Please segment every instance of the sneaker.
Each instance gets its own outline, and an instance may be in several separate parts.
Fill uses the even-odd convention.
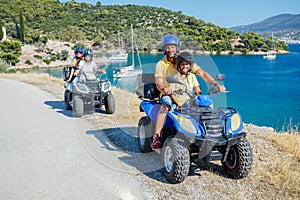
[[[155,134],[153,141],[151,145],[152,150],[155,150],[161,147],[161,142],[159,141],[159,137],[156,135]]]

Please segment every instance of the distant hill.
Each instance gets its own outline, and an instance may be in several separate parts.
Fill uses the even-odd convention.
[[[288,38],[296,40],[300,40],[300,14],[282,14],[275,16],[271,17],[259,22],[248,25],[236,26],[229,29],[234,30],[240,34],[251,31],[259,34],[266,38],[267,37],[271,36],[272,31],[276,37],[279,38]]]

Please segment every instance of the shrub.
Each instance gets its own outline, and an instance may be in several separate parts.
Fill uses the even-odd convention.
[[[9,67],[8,63],[5,61],[1,59],[0,60],[0,72],[4,72],[7,71],[7,70]]]
[[[48,65],[52,62],[48,59],[43,59],[43,62],[47,64]]]
[[[69,53],[67,50],[62,50],[61,52],[60,59],[66,61],[68,59]]]
[[[25,64],[32,65],[32,62],[30,60],[26,60],[25,63]]]
[[[39,59],[41,60],[42,58],[42,56],[38,55],[34,55],[34,58]]]

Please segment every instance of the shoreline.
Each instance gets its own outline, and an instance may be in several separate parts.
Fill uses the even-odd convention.
[[[10,69],[30,69],[49,68],[60,68],[67,66],[71,66],[70,63],[72,62],[68,61],[54,61],[48,65],[44,64],[46,63],[36,62],[31,65],[25,64],[24,60],[23,63],[21,63],[15,66],[11,66]],[[246,54],[242,53],[236,53],[232,54],[224,52],[220,53],[212,52],[195,51],[191,50],[182,50],[193,54],[207,56],[262,56],[267,54],[267,52],[250,52]],[[95,57],[94,60],[95,61],[97,65],[101,65],[105,66],[113,63],[112,61],[105,57],[101,57],[99,58]],[[153,54],[151,55],[159,54],[163,54],[160,52],[152,52],[148,53],[144,52],[139,52],[139,54]],[[276,54],[281,55],[289,54],[291,52],[287,51],[281,51],[276,53]]]
[[[47,47],[52,50],[52,53],[58,53],[63,50],[68,51],[68,57],[65,61],[61,60],[50,61],[48,65],[41,59],[36,58],[37,55],[44,59],[49,57],[49,52],[43,51],[39,51],[35,46],[31,45],[26,45],[22,46],[22,54],[19,58],[19,62],[15,66],[11,66],[12,69],[23,69],[46,68],[55,68],[59,67],[70,66],[72,62],[73,56],[73,51],[70,46],[72,45],[67,42],[48,41]],[[213,52],[201,50],[196,50],[186,49],[180,51],[186,51],[197,55],[214,56],[218,55],[223,56],[237,56],[241,55],[241,56],[245,55],[250,56],[262,56],[267,54],[267,52],[258,51],[258,52],[251,51],[246,53],[242,53],[241,51],[237,51],[233,52],[234,51]],[[114,63],[105,56],[99,57],[95,56],[94,59],[97,65],[108,65]],[[116,49],[96,49],[92,51],[94,51],[95,55],[112,54],[118,50]],[[156,50],[149,52],[138,52],[141,54],[161,54],[163,53]],[[280,50],[276,50],[276,54],[289,54],[289,51]],[[29,60],[31,64],[26,64]]]

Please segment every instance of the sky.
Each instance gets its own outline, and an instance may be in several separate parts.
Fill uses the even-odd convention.
[[[175,0],[171,1],[161,0],[76,0],[76,2],[83,2],[95,4],[100,1],[102,5],[124,5],[129,4],[150,6],[157,7],[162,7],[174,11],[182,11],[182,13],[205,21],[206,22],[210,22],[216,25],[227,28],[255,23],[276,15],[283,14],[300,14],[300,0]],[[60,2],[66,2],[70,0],[60,0]]]

